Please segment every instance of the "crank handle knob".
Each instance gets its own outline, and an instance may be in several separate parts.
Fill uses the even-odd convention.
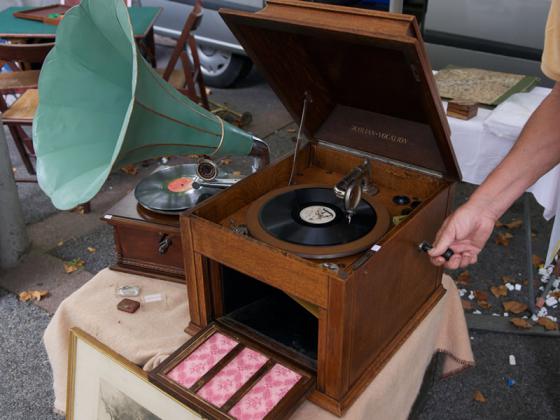
[[[418,249],[421,251],[426,253],[434,247],[429,243],[425,241],[423,241],[418,245]],[[452,256],[454,255],[454,251],[450,248],[446,248],[448,249],[441,255],[446,261],[449,261]]]

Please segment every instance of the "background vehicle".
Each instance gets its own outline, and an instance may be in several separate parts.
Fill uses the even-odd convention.
[[[265,0],[203,0],[204,15],[199,27],[195,33],[202,70],[206,84],[215,87],[228,87],[249,73],[252,63],[246,56],[243,49],[224,23],[217,10],[223,7],[247,11],[256,11],[262,9],[265,4]],[[155,25],[156,34],[174,38],[178,38],[187,16],[191,12],[195,0],[141,0],[141,6],[162,6],[163,10]]]
[[[539,71],[544,39],[544,29],[551,0],[404,0],[405,12],[413,13],[419,18],[433,67],[437,69],[450,65],[478,67],[493,70],[526,74],[540,77],[543,85],[553,84]],[[219,87],[229,87],[249,72],[251,65],[242,48],[220,17],[217,10],[222,7],[255,12],[265,6],[265,0],[203,0],[204,18],[196,33],[203,74],[208,85]],[[195,0],[136,0],[145,6],[161,6],[163,11],[155,27],[156,33],[173,38],[178,37],[187,15],[192,8]],[[388,10],[388,0],[321,0],[325,2],[383,10]]]

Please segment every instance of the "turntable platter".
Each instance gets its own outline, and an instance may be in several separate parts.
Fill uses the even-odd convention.
[[[349,223],[345,213],[343,200],[336,197],[331,186],[302,185],[287,187],[272,191],[253,203],[248,211],[247,225],[251,235],[269,244],[307,258],[323,259],[341,257],[354,254],[369,248],[389,227],[389,215],[386,209],[372,197],[364,196],[357,208],[356,213]]]
[[[153,173],[142,180],[136,187],[134,193],[135,197],[141,206],[151,211],[164,214],[177,214],[196,205],[220,191],[219,189],[206,187],[194,188],[192,184],[197,178],[196,172],[197,164],[182,164],[164,168]],[[229,174],[221,170],[219,176],[222,178],[227,178]]]

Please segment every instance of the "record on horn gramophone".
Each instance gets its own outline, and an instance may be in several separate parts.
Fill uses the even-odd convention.
[[[368,248],[388,230],[390,218],[387,209],[370,196],[364,195],[349,223],[344,208],[344,202],[334,194],[332,187],[323,185],[297,185],[274,190],[265,195],[251,205],[247,215],[247,227],[252,236],[264,242],[306,258],[321,259],[334,258],[352,255]]]
[[[195,206],[202,201],[219,192],[221,190],[217,188],[200,187],[196,189],[192,187],[193,181],[197,181],[196,169],[198,164],[183,164],[164,168],[153,173],[142,180],[136,187],[134,193],[136,198],[140,205],[149,210],[157,213],[168,214],[177,214],[187,209]],[[221,170],[219,177],[226,178],[228,174]]]

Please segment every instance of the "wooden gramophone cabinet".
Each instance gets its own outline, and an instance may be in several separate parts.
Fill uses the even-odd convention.
[[[296,121],[300,121],[305,96],[308,100],[303,129],[310,142],[298,153],[295,183],[333,185],[366,157],[371,159],[374,183],[380,188],[377,197],[394,217],[401,214],[403,207],[392,202],[395,195],[406,195],[421,202],[400,225],[392,225],[370,250],[348,257],[327,261],[338,265],[338,271],[323,266],[324,260],[305,259],[236,232],[230,227],[246,223],[248,206],[267,192],[287,185],[292,164],[291,155],[250,176],[180,217],[191,320],[187,330],[194,334],[215,321],[316,371],[316,387],[309,400],[334,413],[342,415],[445,292],[441,285],[442,270],[431,265],[426,255],[418,251],[419,242],[432,239],[449,211],[453,184],[461,177],[449,140],[449,131],[415,19],[411,17],[307,2],[271,0],[265,9],[256,13],[222,11],[222,16]]]

